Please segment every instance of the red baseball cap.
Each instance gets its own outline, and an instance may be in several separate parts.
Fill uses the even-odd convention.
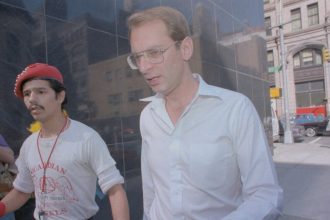
[[[22,83],[27,80],[29,79],[36,78],[47,78],[54,79],[63,84],[63,77],[59,70],[55,67],[47,64],[41,63],[35,63],[28,66],[18,75],[17,74],[14,90],[15,95],[20,98],[23,98],[22,88]]]

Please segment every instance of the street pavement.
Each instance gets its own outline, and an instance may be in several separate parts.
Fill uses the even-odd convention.
[[[292,144],[274,143],[274,152],[273,157],[277,172],[280,185],[284,188],[284,193],[283,216],[277,220],[330,220],[330,137],[319,137],[306,143],[296,143]]]

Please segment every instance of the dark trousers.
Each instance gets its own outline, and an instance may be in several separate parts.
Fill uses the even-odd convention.
[[[15,211],[15,220],[35,220],[33,216],[33,213],[35,209],[35,200],[34,198],[30,198],[22,207]]]

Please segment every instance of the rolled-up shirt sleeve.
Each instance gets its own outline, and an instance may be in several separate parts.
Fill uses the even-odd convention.
[[[19,191],[26,193],[32,193],[34,190],[34,186],[33,179],[30,172],[28,168],[28,165],[26,159],[26,155],[27,153],[25,152],[27,149],[26,143],[24,142],[20,150],[20,153],[18,158],[16,159],[15,164],[17,168],[18,172],[18,173],[13,183],[13,187]]]
[[[87,142],[87,147],[89,158],[90,163],[92,167],[95,171],[98,178],[98,182],[103,193],[107,193],[110,188],[115,185],[124,183],[124,179],[121,175],[118,169],[117,169],[115,160],[111,156],[106,144],[100,136],[95,132],[89,139]]]

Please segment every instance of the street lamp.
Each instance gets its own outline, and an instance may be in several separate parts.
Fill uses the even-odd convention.
[[[282,14],[283,5],[282,0],[279,0],[280,5],[279,10],[279,25],[271,27],[269,29],[278,28],[279,30],[280,39],[279,37],[280,47],[280,55],[281,63],[280,68],[277,69],[282,71],[282,87],[284,114],[284,143],[290,144],[294,142],[291,127],[289,110],[289,106],[288,85],[288,76],[286,68],[286,53],[284,43],[284,38],[283,29],[284,25],[291,23],[293,21],[289,21],[285,23],[283,23],[283,12]]]
[[[282,0],[279,0],[280,4],[280,6],[279,13],[280,11],[279,23],[280,23],[278,27],[279,27],[280,40],[281,60],[282,69],[283,87],[282,89],[283,93],[284,104],[285,114],[284,139],[284,143],[289,144],[290,144],[294,143],[293,138],[291,127],[289,111],[288,90],[288,77],[286,69],[286,56],[284,43],[283,26],[283,16],[282,12],[283,6]]]

